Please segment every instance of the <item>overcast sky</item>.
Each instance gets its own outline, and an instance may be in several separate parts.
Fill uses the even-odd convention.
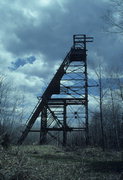
[[[115,67],[122,71],[122,62],[123,50],[122,52],[123,39],[117,34],[106,33],[106,25],[103,17],[107,11],[107,10],[111,8],[109,0],[11,0],[1,0],[0,4],[0,69],[1,73],[7,75],[9,80],[25,95],[26,102],[29,102],[33,109],[36,102],[36,95],[42,94],[47,83],[52,77],[59,65],[62,61],[72,45],[72,36],[79,33],[94,37],[94,42],[88,45],[88,70],[90,74],[93,74],[94,64],[96,64],[101,60],[109,70]]]

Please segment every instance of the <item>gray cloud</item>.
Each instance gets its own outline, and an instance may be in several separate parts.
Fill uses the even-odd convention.
[[[122,63],[122,55],[121,50],[123,40],[119,41],[119,36],[115,34],[106,33],[103,28],[105,23],[102,18],[102,17],[110,7],[110,2],[105,0],[76,0],[64,0],[58,1],[60,0],[48,1],[51,3],[48,5],[40,3],[45,1],[37,1],[31,0],[30,2],[22,0],[13,1],[13,4],[10,4],[8,0],[5,2],[0,2],[0,12],[1,17],[0,21],[1,25],[0,34],[0,39],[3,46],[1,51],[5,51],[13,56],[13,58],[21,58],[24,56],[29,57],[30,55],[35,56],[43,54],[50,67],[53,67],[58,60],[64,58],[65,55],[69,50],[72,45],[72,35],[78,33],[84,33],[88,35],[94,36],[94,43],[88,46],[89,51],[90,53],[89,58],[89,63],[90,67],[94,64],[98,64],[98,57],[104,60],[105,64],[112,66],[116,63],[121,67]],[[92,54],[96,54],[96,60],[94,55]]]
[[[3,28],[4,34],[2,38],[2,41],[6,50],[14,54],[14,55],[21,56],[25,54],[30,54],[42,53],[48,57],[49,59],[54,60],[58,59],[61,55],[62,58],[64,54],[69,49],[72,44],[72,35],[76,33],[85,33],[91,35],[98,36],[100,43],[101,39],[99,35],[101,31],[102,23],[101,17],[109,4],[102,0],[101,1],[95,0],[94,1],[90,0],[77,0],[79,1],[71,0],[72,1],[67,0],[67,2],[61,1],[61,5],[55,0],[55,3],[48,7],[38,6],[38,2],[37,4],[36,1],[30,1],[30,4],[24,1],[16,1],[19,2],[12,5],[3,4],[1,8],[2,20],[3,25],[4,23]]]
[[[35,97],[43,92],[47,82],[49,82],[58,67],[58,63],[62,61],[66,54],[72,46],[72,38],[73,34],[81,33],[86,34],[90,36],[94,36],[94,42],[89,44],[88,45],[88,61],[90,74],[90,78],[94,76],[94,68],[98,65],[100,60],[106,65],[109,70],[114,66],[119,66],[122,73],[122,45],[123,41],[118,34],[114,34],[106,33],[104,29],[105,23],[102,18],[102,17],[110,6],[109,0],[49,0],[49,5],[41,2],[44,2],[44,0],[13,0],[11,3],[10,0],[0,1],[0,22],[1,26],[0,31],[0,64],[1,62],[0,70],[7,74],[10,80],[25,94],[27,103],[30,107],[28,108],[31,109],[33,105],[31,105],[37,101]],[[13,71],[8,68],[17,63],[18,59],[26,59],[32,56],[36,58],[32,63],[27,62],[22,65],[24,66],[18,65]]]

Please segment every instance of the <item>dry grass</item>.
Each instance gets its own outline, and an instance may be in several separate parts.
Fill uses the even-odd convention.
[[[121,154],[118,152],[102,152],[102,150],[97,148],[76,149],[76,151],[65,151],[65,149],[61,149],[57,147],[45,145],[46,146],[19,146],[21,147],[14,146],[7,151],[0,150],[0,180],[2,180],[2,173],[6,180],[23,180],[27,179],[32,180],[121,180],[122,178],[123,166],[123,162],[119,160],[121,159]]]

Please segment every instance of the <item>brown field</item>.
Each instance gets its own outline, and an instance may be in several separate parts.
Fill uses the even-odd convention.
[[[109,151],[105,152],[98,148],[74,148],[74,150],[69,148],[60,148],[53,146],[48,145],[40,146],[34,146],[28,145],[30,146],[19,146],[21,147],[13,146],[6,151],[1,148],[0,151],[0,180],[30,180],[123,180],[123,163],[120,152]]]

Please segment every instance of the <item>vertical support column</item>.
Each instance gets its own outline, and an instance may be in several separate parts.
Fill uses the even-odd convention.
[[[47,125],[47,109],[45,106],[41,114],[41,122],[40,135],[40,142],[38,143],[42,144],[45,144],[47,139],[47,129],[46,131]]]
[[[90,144],[89,143],[89,135],[88,120],[88,79],[87,64],[87,57],[86,50],[87,52],[86,47],[86,35],[84,35],[84,48],[86,56],[85,61],[85,121],[86,127],[85,131],[86,135],[86,145]]]
[[[66,121],[67,119],[66,114],[67,116],[66,105],[66,100],[64,100],[64,104],[63,109],[64,107],[63,112],[63,146],[66,146],[67,140],[67,125]]]

